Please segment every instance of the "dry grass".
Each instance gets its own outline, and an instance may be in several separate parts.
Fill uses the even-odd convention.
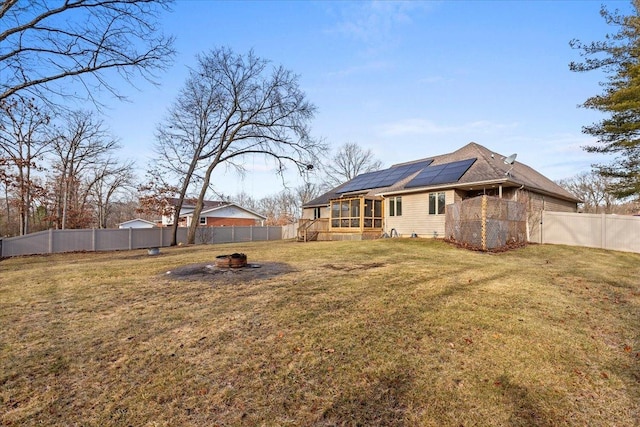
[[[640,425],[640,255],[556,246],[533,246],[501,254],[470,253],[437,241],[392,239],[366,242],[273,242],[164,249],[154,258],[142,251],[16,258],[0,261],[0,423],[6,425],[161,426],[232,426],[236,425],[303,426],[476,426]],[[186,280],[165,272],[182,266],[213,261],[215,254],[246,252],[250,262],[289,266],[280,273],[256,279],[238,274],[231,280],[202,275]]]

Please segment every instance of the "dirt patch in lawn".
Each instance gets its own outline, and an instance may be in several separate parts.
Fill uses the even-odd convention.
[[[270,262],[264,263],[248,263],[246,267],[236,268],[221,268],[216,266],[214,262],[209,263],[204,263],[192,264],[178,267],[164,273],[168,278],[183,280],[201,280],[224,284],[243,283],[258,280],[263,280],[268,279],[292,272],[297,271],[292,267],[285,263]]]
[[[382,267],[386,265],[385,263],[375,262],[370,263],[362,263],[340,264],[326,264],[322,265],[322,267],[333,270],[342,271],[348,271],[348,272],[356,270],[365,270]]]

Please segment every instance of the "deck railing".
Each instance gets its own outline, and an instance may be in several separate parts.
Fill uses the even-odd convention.
[[[313,220],[306,219],[302,219],[299,221],[298,234],[298,240],[305,242],[313,240],[317,240],[318,235],[323,232],[329,232],[329,220],[326,218],[318,218]]]

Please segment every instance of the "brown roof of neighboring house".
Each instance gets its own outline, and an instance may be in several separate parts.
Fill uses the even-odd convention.
[[[524,187],[541,193],[550,195],[574,202],[579,202],[579,199],[557,184],[532,168],[515,160],[511,165],[504,162],[506,156],[496,153],[479,144],[472,142],[453,152],[437,156],[394,165],[386,170],[389,171],[428,160],[433,160],[430,164],[386,187],[368,188],[353,192],[349,194],[385,195],[412,192],[426,191],[431,188],[469,187],[475,184],[485,184],[489,183]],[[427,170],[432,167],[471,159],[476,159],[469,168],[454,182],[446,182],[435,185],[417,186],[410,184],[423,170]],[[304,207],[310,207],[326,205],[332,199],[349,193],[340,192],[340,189],[349,183],[345,183],[304,205]]]
[[[229,204],[229,202],[219,201],[214,201],[204,200],[202,205],[206,208],[211,208],[223,206]],[[185,198],[182,206],[183,208],[190,207],[195,207],[197,199],[195,198]],[[167,198],[167,202],[172,206],[177,206],[179,199],[177,198]]]

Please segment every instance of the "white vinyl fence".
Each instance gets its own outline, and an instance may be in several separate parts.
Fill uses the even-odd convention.
[[[122,229],[49,230],[18,237],[0,239],[0,257],[7,257],[25,255],[82,251],[102,251],[127,250],[170,246],[172,229],[167,228],[135,229]],[[282,228],[278,226],[255,227],[249,226],[228,226],[226,227],[199,227],[196,234],[196,243],[201,244],[229,243],[259,241],[282,240]],[[178,228],[177,242],[186,243],[187,228]]]
[[[545,243],[581,246],[640,253],[640,217],[617,215],[571,213],[547,211],[543,211],[541,233],[541,242]]]

